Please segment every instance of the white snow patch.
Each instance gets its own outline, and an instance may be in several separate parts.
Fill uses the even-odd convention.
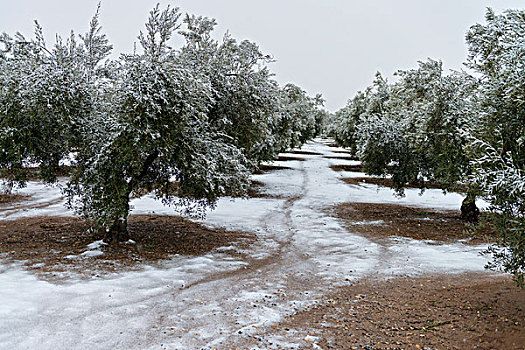
[[[97,240],[87,245],[88,249],[92,250],[97,249],[103,246],[108,245],[107,243],[106,243],[102,240]]]
[[[33,181],[29,181],[24,188],[15,189],[13,193],[29,197],[19,202],[0,205],[0,221],[5,220],[14,220],[25,217],[42,216],[71,216],[74,214],[65,207],[66,200],[62,195],[59,186],[46,186],[39,182]],[[59,185],[65,181],[61,180]]]
[[[79,254],[83,257],[85,257],[90,258],[100,256],[105,254],[102,251],[98,250],[89,250]]]
[[[320,338],[316,336],[308,335],[304,337],[304,340],[308,342],[314,342],[319,340]]]
[[[365,225],[363,226],[370,225],[381,225],[385,223],[383,220],[373,220],[371,221],[364,221],[354,222],[351,224],[356,225]]]
[[[145,267],[143,271],[122,273],[111,278],[83,281],[73,280],[64,285],[58,285],[39,280],[33,275],[23,270],[21,266],[0,264],[0,338],[0,349],[26,349],[30,348],[47,349],[106,349],[113,348],[142,349],[150,346],[152,339],[158,333],[151,333],[158,324],[158,316],[162,314],[169,315],[174,309],[185,310],[180,303],[181,299],[194,300],[193,290],[183,289],[187,285],[196,281],[213,272],[237,269],[244,263],[236,261],[225,261],[219,255],[191,258],[175,258],[163,268]]]

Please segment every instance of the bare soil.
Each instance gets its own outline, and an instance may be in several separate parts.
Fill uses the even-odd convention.
[[[335,171],[342,171],[359,172],[363,172],[363,170],[362,165],[331,165],[330,168]]]
[[[525,290],[517,288],[510,278],[489,276],[479,274],[463,274],[461,275],[445,275],[415,278],[406,277],[384,281],[378,280],[364,280],[352,285],[342,287],[323,297],[321,303],[301,312],[296,313],[264,333],[274,336],[291,334],[295,337],[317,343],[323,349],[477,349],[513,350],[525,349]],[[260,337],[260,343],[267,342],[266,337]]]
[[[340,159],[345,160],[358,161],[359,159],[353,156],[349,155],[338,155],[334,156],[323,156],[323,158],[330,159]]]
[[[247,192],[248,197],[253,198],[282,198],[282,196],[276,195],[272,195],[261,191],[261,190],[265,185],[264,183],[256,180],[251,180],[251,184],[250,187]]]
[[[268,165],[264,164],[259,166],[259,170],[254,172],[254,174],[263,174],[271,171],[278,170],[290,170],[291,168],[283,166],[272,165]]]
[[[285,155],[279,155],[277,159],[279,161],[305,161],[305,158],[291,156]]]
[[[3,204],[5,204],[19,202],[28,198],[28,196],[21,195],[19,194],[1,194],[0,192],[0,205]]]
[[[65,217],[36,217],[0,222],[0,255],[10,261],[24,261],[26,266],[41,276],[50,279],[68,278],[67,274],[75,274],[81,277],[89,277],[95,275],[103,275],[110,272],[140,267],[144,264],[154,264],[176,254],[185,255],[203,255],[219,247],[234,245],[243,246],[252,243],[256,236],[250,233],[230,231],[222,229],[212,229],[178,216],[131,215],[128,223],[130,236],[137,243],[117,243],[100,247],[104,254],[96,257],[84,258],[81,254],[88,250],[87,245],[103,238],[99,232],[89,232],[89,224],[82,219]]]
[[[399,236],[422,240],[431,240],[442,243],[464,240],[464,243],[475,244],[494,242],[497,233],[487,228],[474,229],[472,225],[460,219],[460,212],[451,210],[436,210],[392,204],[358,203],[344,203],[330,209],[330,214],[343,220],[349,231],[361,234],[372,239],[380,239],[395,236]]]

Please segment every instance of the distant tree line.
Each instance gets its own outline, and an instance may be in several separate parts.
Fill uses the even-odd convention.
[[[197,213],[214,204],[219,195],[244,196],[249,185],[249,174],[263,162],[274,159],[279,152],[298,146],[319,133],[324,115],[321,96],[310,97],[300,88],[291,84],[280,88],[267,66],[272,59],[261,52],[255,43],[248,41],[239,42],[227,33],[222,40],[212,39],[212,33],[217,23],[213,19],[183,14],[176,8],[160,9],[158,5],[150,13],[145,29],[138,37],[139,48],[132,54],[122,54],[116,59],[109,58],[112,48],[99,23],[99,6],[87,33],[78,36],[73,33],[66,39],[58,37],[53,46],[46,45],[41,26],[35,21],[35,38],[27,39],[19,33],[13,36],[3,33],[0,37],[0,169],[5,186],[23,185],[28,178],[30,166],[36,168],[38,177],[48,183],[55,183],[65,160],[70,163],[70,176],[64,188],[69,206],[106,232],[106,240],[126,240],[130,198],[152,191],[157,198],[186,212]],[[173,35],[181,35],[185,43],[177,49],[169,46]]]
[[[339,144],[350,149],[353,154],[361,159],[365,172],[375,175],[390,175],[396,191],[401,195],[406,184],[418,184],[423,190],[429,182],[437,183],[446,191],[462,189],[468,193],[461,207],[463,219],[477,222],[479,212],[475,204],[476,195],[484,197],[491,205],[488,223],[501,233],[498,244],[488,249],[493,258],[488,267],[502,269],[513,274],[519,284],[524,285],[525,253],[525,10],[508,10],[499,16],[488,8],[486,15],[486,24],[473,24],[466,36],[469,53],[466,63],[470,73],[463,71],[444,74],[440,61],[429,60],[419,63],[419,68],[397,72],[398,80],[391,84],[378,73],[371,86],[348,101],[347,105],[336,113],[329,132]]]

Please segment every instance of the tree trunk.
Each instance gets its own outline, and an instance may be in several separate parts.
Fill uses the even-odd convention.
[[[129,213],[130,208],[129,203],[130,190],[125,192],[127,193],[123,193],[121,197],[121,217],[115,219],[109,229],[105,233],[104,242],[109,243],[113,243],[124,242],[129,240],[129,235],[127,225],[127,221]]]
[[[479,219],[479,216],[480,212],[475,203],[476,196],[470,193],[468,193],[466,198],[463,201],[461,207],[461,219],[465,221],[473,223],[477,223]]]
[[[127,218],[122,219],[118,219],[114,221],[110,228],[106,232],[103,240],[107,243],[111,243],[124,242],[129,240],[129,236],[127,226]]]
[[[147,174],[149,168],[157,158],[160,153],[156,150],[147,156],[144,162],[141,172],[131,179],[127,185],[122,189],[120,191],[120,204],[119,206],[121,217],[115,219],[108,231],[105,231],[104,242],[108,243],[115,242],[124,242],[130,239],[127,227],[127,219],[129,214],[130,208],[129,202],[131,193]]]

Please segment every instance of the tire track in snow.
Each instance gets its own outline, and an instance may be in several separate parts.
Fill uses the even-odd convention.
[[[231,346],[247,336],[257,327],[270,324],[285,314],[297,309],[293,304],[299,302],[312,303],[315,292],[305,299],[304,291],[308,296],[310,287],[318,284],[314,276],[316,268],[301,251],[293,248],[294,238],[298,231],[292,217],[294,204],[305,196],[308,180],[305,170],[301,167],[295,170],[301,174],[302,180],[299,193],[287,199],[282,207],[278,212],[272,211],[262,217],[259,222],[266,239],[276,243],[276,247],[271,246],[271,254],[262,258],[254,258],[247,255],[242,258],[248,264],[237,270],[218,274],[200,280],[188,286],[188,290],[193,290],[194,295],[199,295],[199,300],[208,299],[223,300],[219,307],[226,311],[231,322],[230,326],[223,324],[224,331],[231,335],[226,337],[212,337],[204,344],[200,343],[197,339],[193,339],[189,342],[184,342],[183,346],[189,346],[199,344],[208,348],[215,346]],[[242,304],[251,302],[245,300],[243,295],[247,293],[257,296],[264,295],[272,297],[272,320],[266,320],[264,316],[252,315],[242,322],[238,321],[248,314]],[[226,282],[231,287],[219,295],[214,285],[220,285]],[[186,327],[190,329],[203,329],[207,325],[189,323]],[[207,318],[204,322],[209,323]]]
[[[254,258],[245,253],[241,255],[241,259],[248,264],[239,269],[210,276],[195,282],[185,287],[187,289],[202,283],[210,282],[230,277],[238,277],[242,279],[248,279],[253,278],[254,270],[259,272],[263,270],[271,271],[272,267],[280,264],[283,260],[287,258],[287,254],[293,253],[289,248],[292,245],[294,236],[297,232],[292,219],[292,208],[295,202],[301,199],[306,191],[308,180],[303,165],[301,168],[295,170],[300,172],[303,178],[300,193],[286,199],[283,206],[279,212],[271,211],[262,217],[259,221],[260,226],[267,237],[260,237],[277,245],[266,257],[260,258]],[[275,222],[280,221],[280,225],[285,229],[280,229],[278,234],[271,233],[274,229],[268,225]]]
[[[26,211],[38,209],[43,209],[48,208],[52,206],[60,204],[64,201],[64,197],[59,197],[52,200],[43,203],[35,202],[28,201],[27,203],[21,202],[20,205],[13,206],[7,207],[0,207],[0,214],[3,218],[3,220],[9,220],[11,215],[12,216],[17,214],[21,211]],[[14,218],[17,219],[18,217]]]

